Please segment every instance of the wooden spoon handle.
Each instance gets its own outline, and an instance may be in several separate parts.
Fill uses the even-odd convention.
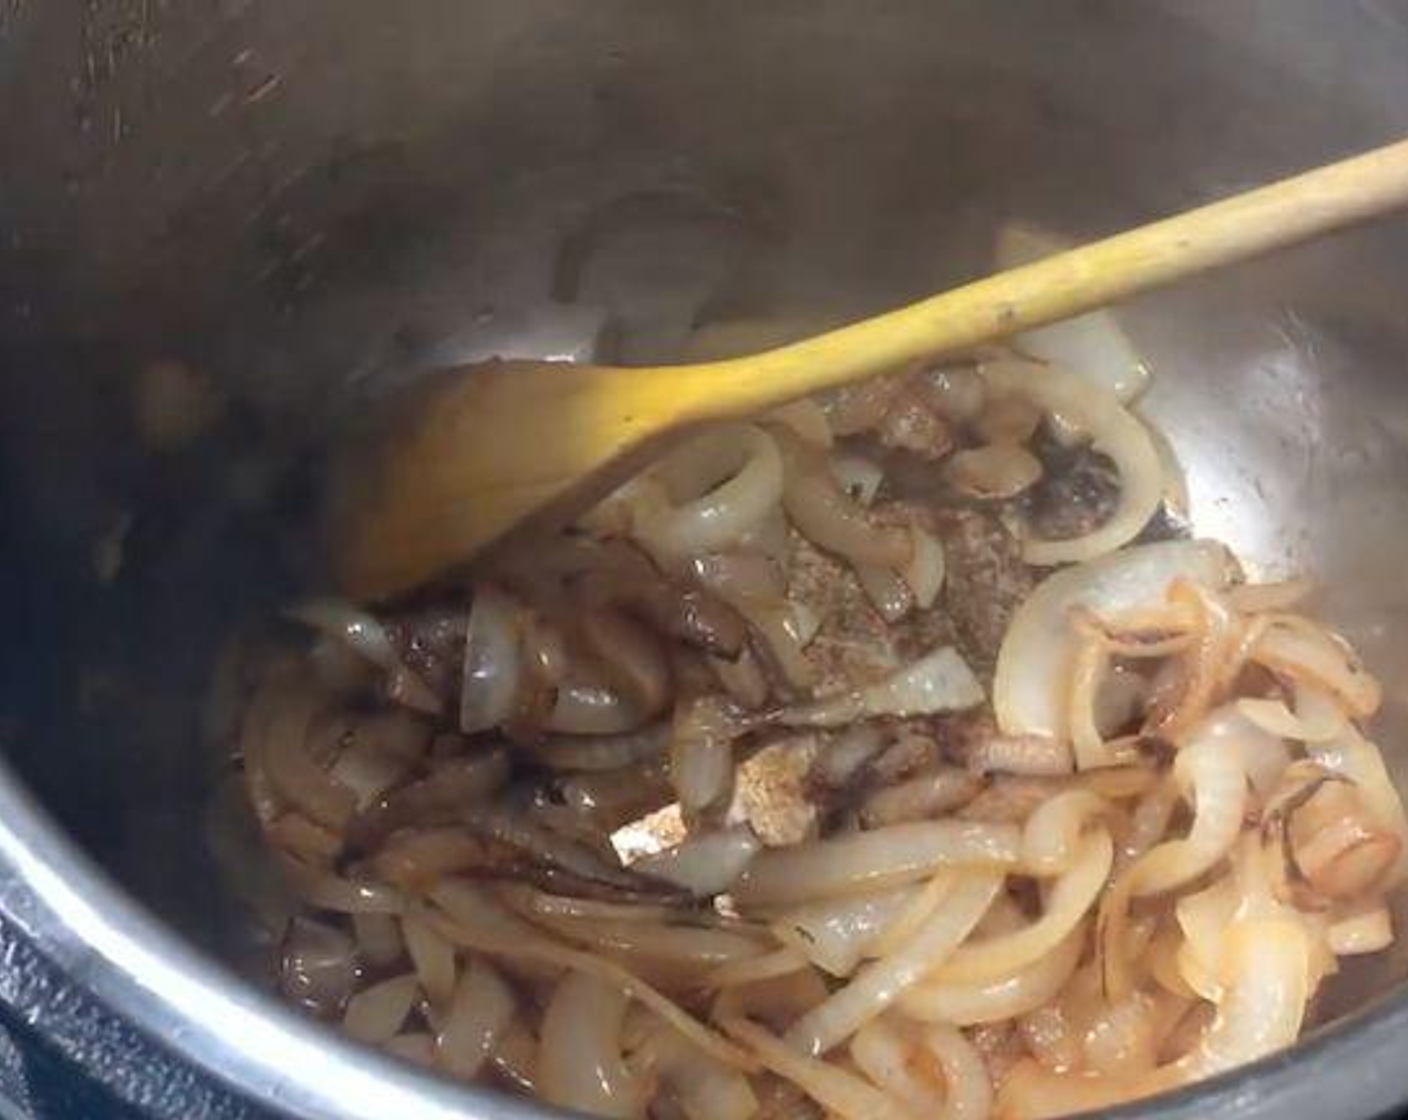
[[[734,417],[887,370],[917,359],[938,357],[1087,311],[1147,290],[1311,238],[1408,205],[1408,144],[1405,140],[984,279],[884,315],[765,353],[708,365],[668,370],[689,419]]]

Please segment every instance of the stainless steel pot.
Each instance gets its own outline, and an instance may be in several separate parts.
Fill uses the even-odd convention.
[[[0,1],[0,520],[5,644],[0,684],[0,911],[6,960],[0,995],[12,1010],[128,1096],[165,1115],[244,1115],[252,1108],[351,1118],[530,1115],[534,1109],[437,1083],[333,1040],[234,977],[262,951],[209,859],[202,829],[216,764],[199,716],[218,640],[238,619],[277,603],[311,572],[298,528],[320,439],[377,389],[437,361],[485,349],[572,352],[604,333],[627,358],[666,354],[692,322],[762,313],[833,319],[885,307],[983,271],[995,223],[1016,214],[1081,237],[1156,215],[1408,132],[1408,3],[1403,0],[1003,0],[716,0],[712,3],[543,0],[296,0],[86,0],[82,3]],[[1159,378],[1147,410],[1166,427],[1187,469],[1198,530],[1226,538],[1266,569],[1309,568],[1332,587],[1332,608],[1389,683],[1383,734],[1400,772],[1407,761],[1408,639],[1408,222],[1400,220],[1134,304],[1125,320]],[[1327,1008],[1347,1016],[1287,1054],[1135,1111],[1152,1116],[1367,1116],[1408,1101],[1408,996],[1396,986],[1408,967],[1401,952],[1341,978]],[[156,454],[135,441],[130,398],[137,370],[158,356],[179,356],[218,384],[224,411],[196,446]],[[163,1067],[162,1086],[132,1080],[130,1045]]]

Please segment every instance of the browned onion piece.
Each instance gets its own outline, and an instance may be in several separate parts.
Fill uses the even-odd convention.
[[[620,609],[647,622],[658,631],[715,656],[734,657],[740,652],[746,637],[745,623],[723,599],[675,580],[664,577],[639,554],[633,554],[633,560],[613,567],[596,568],[583,574],[573,585],[580,599],[587,604]]]
[[[604,666],[611,681],[646,718],[656,716],[667,703],[671,682],[664,651],[654,635],[626,616],[616,611],[597,609],[585,612],[578,621],[579,631],[586,646]]]
[[[1046,777],[1070,774],[1074,769],[1069,743],[1053,736],[1035,735],[1012,736],[992,735],[980,739],[967,758],[967,767],[976,773],[1004,772],[1017,775]]]
[[[939,816],[958,808],[972,800],[982,788],[982,779],[970,771],[956,767],[941,767],[903,782],[877,790],[868,795],[860,807],[861,822],[869,828]]]
[[[596,771],[613,770],[658,758],[669,744],[670,724],[659,723],[641,730],[613,736],[554,736],[530,745],[529,749],[541,763],[556,770],[579,771]]]
[[[639,889],[642,884],[640,880],[617,867],[610,866],[594,851],[556,835],[503,807],[494,805],[480,805],[467,808],[462,814],[462,819],[473,831],[520,850],[532,859],[569,872],[584,879],[630,890]]]
[[[1023,447],[1012,444],[996,444],[957,452],[945,462],[941,474],[946,484],[963,497],[981,501],[999,501],[1013,498],[1029,489],[1041,479],[1043,471],[1040,461]]]
[[[545,728],[554,732],[584,735],[619,735],[636,730],[648,721],[651,714],[643,710],[630,698],[610,685],[599,671],[580,666],[557,690],[556,699],[545,721]]]
[[[345,833],[348,845],[355,850],[371,850],[398,828],[413,824],[449,823],[461,808],[496,791],[508,779],[509,765],[507,754],[500,748],[493,748],[474,755],[441,763],[425,778],[402,787],[388,794],[350,820]]]
[[[789,517],[800,532],[819,547],[842,556],[853,563],[896,568],[909,561],[912,546],[907,533],[902,530],[871,525],[862,509],[842,491],[831,472],[826,459],[787,433],[778,433],[778,445],[782,452],[784,467],[783,503]]]

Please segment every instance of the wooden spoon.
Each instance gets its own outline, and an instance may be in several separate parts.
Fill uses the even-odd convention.
[[[619,480],[667,433],[699,422],[746,416],[813,392],[961,351],[1380,215],[1408,204],[1408,141],[1401,142],[996,275],[871,319],[754,356],[704,364],[639,368],[519,361],[460,367],[433,380],[381,422],[377,445],[355,448],[356,470],[344,471],[328,512],[333,571],[348,595],[368,600],[403,592],[464,562],[513,528],[571,514]]]

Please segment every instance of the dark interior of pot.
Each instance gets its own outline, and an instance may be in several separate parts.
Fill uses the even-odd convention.
[[[210,952],[257,973],[263,950],[205,843],[210,803],[223,762],[209,735],[208,687],[224,636],[319,579],[305,528],[320,447],[344,419],[419,371],[476,354],[578,354],[598,342],[624,360],[668,358],[694,325],[741,316],[854,318],[983,274],[997,225],[1015,215],[1077,238],[1097,235],[1338,156],[1408,130],[1408,3],[1070,1],[1062,4],[751,2],[712,4],[314,0],[307,2],[100,0],[80,5],[0,5],[0,556],[4,556],[0,745],[46,807],[132,893]],[[1331,611],[1387,686],[1379,737],[1391,766],[1408,766],[1408,599],[1400,559],[1408,553],[1408,224],[1399,219],[1138,301],[1121,318],[1156,377],[1144,410],[1167,432],[1186,471],[1196,530],[1227,541],[1264,573],[1309,571],[1329,588]],[[1342,1008],[1408,969],[1399,953],[1341,979],[1329,999]],[[142,413],[145,390],[166,375],[177,380],[175,416]]]

